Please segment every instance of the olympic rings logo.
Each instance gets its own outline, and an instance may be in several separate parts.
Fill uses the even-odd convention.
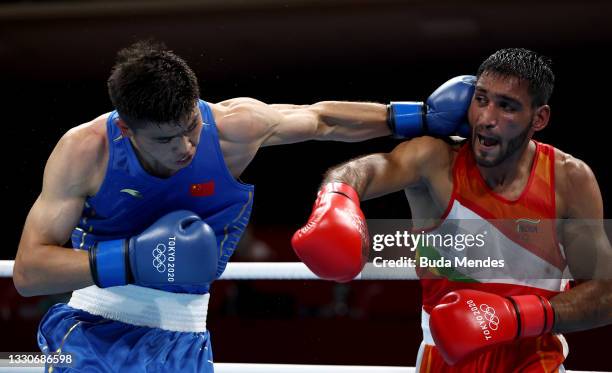
[[[499,326],[499,319],[495,314],[495,309],[492,307],[486,304],[481,304],[479,308],[484,314],[485,320],[489,321],[488,322],[488,325],[491,330],[497,330]]]
[[[166,271],[166,256],[165,254],[166,250],[166,246],[160,242],[152,252],[153,258],[153,262],[152,260],[153,267],[157,269],[158,272],[162,273]]]

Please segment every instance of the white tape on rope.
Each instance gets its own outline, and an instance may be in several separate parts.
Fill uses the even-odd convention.
[[[223,280],[318,280],[319,278],[313,273],[301,262],[235,262],[229,264],[220,279]],[[413,280],[417,278],[416,274],[413,268],[403,270],[384,268],[376,268],[369,262],[362,273],[355,278],[355,280]],[[14,261],[8,260],[2,260],[0,263],[0,277],[12,277],[13,267]]]
[[[0,260],[0,277],[12,277],[14,261],[10,260]]]

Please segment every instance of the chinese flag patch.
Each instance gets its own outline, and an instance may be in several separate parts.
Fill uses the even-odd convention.
[[[196,184],[191,184],[190,189],[190,195],[194,197],[203,197],[210,196],[214,194],[215,185],[214,180],[212,180],[207,182]]]

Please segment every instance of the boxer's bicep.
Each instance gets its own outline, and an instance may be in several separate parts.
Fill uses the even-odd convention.
[[[76,195],[58,194],[53,191],[43,190],[41,194],[35,202],[26,220],[24,227],[24,232],[31,232],[38,244],[49,245],[63,245],[68,241],[73,230],[77,224],[83,210],[85,197]]]
[[[96,146],[86,139],[82,138],[72,138],[68,133],[58,144],[50,156],[45,168],[41,193],[33,205],[26,219],[18,249],[15,267],[38,266],[40,259],[51,263],[50,259],[41,254],[44,250],[63,245],[69,240],[72,231],[77,224],[82,212],[92,173],[97,164],[99,157]]]
[[[279,109],[273,108],[266,121],[264,121],[266,127],[266,135],[262,142],[262,146],[283,145],[317,139],[319,136],[319,125],[318,116],[312,111],[298,106],[293,108]]]
[[[573,159],[566,163],[564,170],[566,178],[564,196],[567,206],[567,219],[562,222],[562,240],[569,268],[574,277],[582,279],[603,278],[612,278],[609,264],[612,260],[612,249],[604,228],[603,215],[603,205],[601,193],[596,179],[590,168],[582,161]]]
[[[579,285],[552,298],[551,303],[555,311],[555,323],[554,332],[562,333],[589,329],[612,323],[612,283],[609,263],[612,262],[612,250],[603,225],[603,207],[601,194],[593,172],[582,162],[572,158],[560,172],[564,172],[562,197],[567,205],[566,218],[562,222],[562,240],[570,272],[575,279],[582,280]]]
[[[217,104],[218,112],[217,124],[221,139],[229,142],[243,145],[247,144],[257,148],[261,146],[274,145],[292,142],[293,138],[304,138],[312,131],[308,128],[310,124],[310,119],[305,117],[298,106],[281,104],[277,105],[269,105],[263,102],[249,98],[234,98]],[[291,127],[286,124],[290,121],[296,125]]]

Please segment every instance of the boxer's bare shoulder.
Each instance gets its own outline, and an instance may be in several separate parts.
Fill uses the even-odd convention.
[[[236,143],[250,143],[254,139],[261,137],[264,127],[256,124],[260,123],[256,119],[258,112],[257,108],[268,106],[258,100],[242,97],[227,100],[211,105],[212,112],[215,118],[221,140]]]
[[[428,136],[422,136],[402,143],[395,148],[392,153],[392,158],[399,162],[403,162],[406,166],[418,168],[420,175],[426,178],[434,174],[451,170],[454,159],[459,148],[459,144],[451,143],[441,139]]]
[[[79,189],[87,195],[94,195],[103,181],[109,156],[106,123],[109,114],[107,113],[91,121],[72,128],[65,133],[58,142],[49,158],[45,170],[45,179],[60,177],[67,182],[66,188],[72,188]]]

